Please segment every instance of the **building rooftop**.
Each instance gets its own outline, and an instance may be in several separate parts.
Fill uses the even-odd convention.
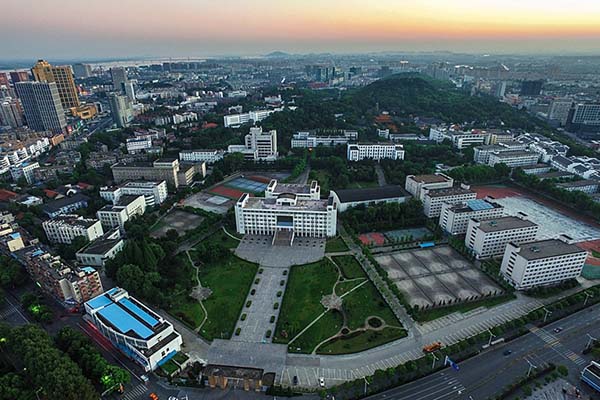
[[[388,186],[359,189],[341,189],[333,190],[342,203],[346,203],[378,200],[383,199],[406,197],[410,197],[410,193],[400,186],[396,185],[386,185]]]
[[[329,200],[305,200],[297,199],[295,205],[287,205],[277,204],[277,198],[271,198],[249,197],[247,203],[244,208],[265,209],[270,209],[275,210],[279,209],[284,210],[297,210],[320,211],[326,211]]]
[[[516,246],[520,247],[519,255],[528,260],[534,260],[571,254],[582,253],[580,252],[586,253],[586,251],[573,244],[569,244],[557,239],[549,239],[546,240],[523,243]]]
[[[100,238],[89,243],[77,252],[77,254],[84,254],[103,255],[109,251],[113,248],[120,242],[124,239],[119,238],[115,239],[108,239]]]
[[[519,218],[514,216],[508,216],[504,217],[487,220],[480,220],[474,219],[480,223],[479,227],[482,231],[487,233],[494,232],[538,226],[536,224],[526,219]]]
[[[58,211],[64,207],[68,206],[72,204],[85,201],[85,202],[89,201],[89,197],[79,193],[78,193],[70,197],[65,197],[46,204],[43,206],[43,210],[48,213],[52,213]]]
[[[539,179],[556,179],[566,177],[570,177],[574,176],[572,173],[560,171],[553,171],[555,172],[550,172],[537,175]]]
[[[577,181],[571,182],[558,183],[557,186],[561,187],[570,188],[577,187],[581,187],[593,185],[599,185],[599,182],[595,180],[581,180]]]
[[[527,166],[520,167],[524,170],[532,170],[542,168],[549,168],[551,167],[547,164],[541,163],[536,163],[538,164]]]
[[[411,176],[410,178],[415,181],[421,183],[438,183],[447,182],[451,180],[452,179],[444,175],[436,174],[428,174],[426,175],[419,175]]]
[[[456,213],[465,213],[470,212],[487,210],[494,209],[503,208],[503,206],[497,203],[490,201],[482,199],[476,199],[472,200],[469,200],[465,202],[458,203],[449,208]]]
[[[509,151],[502,151],[494,153],[493,152],[494,156],[501,158],[523,157],[528,156],[526,157],[532,156],[539,157],[539,155],[535,153],[527,151],[521,150],[511,150]]]
[[[68,214],[70,215],[62,215],[45,222],[56,224],[68,225],[73,226],[77,226],[85,228],[89,228],[98,222],[98,219],[88,218],[84,218],[78,215]]]
[[[434,197],[439,197],[452,196],[471,193],[475,194],[475,192],[469,189],[458,186],[455,186],[451,188],[445,188],[428,190],[425,196]]]

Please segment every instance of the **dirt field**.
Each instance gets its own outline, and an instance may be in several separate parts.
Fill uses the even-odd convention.
[[[195,228],[201,224],[204,219],[204,217],[181,210],[173,210],[160,221],[150,235],[155,238],[159,238],[165,236],[166,232],[173,228],[181,235],[187,231]]]

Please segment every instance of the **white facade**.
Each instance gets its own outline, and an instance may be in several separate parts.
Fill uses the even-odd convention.
[[[358,140],[358,132],[354,131],[344,131],[339,135],[319,135],[314,132],[298,132],[294,134],[291,140],[291,148],[314,148],[318,146],[332,147],[340,145],[346,145],[351,141]]]
[[[466,202],[454,204],[446,203],[442,205],[439,224],[442,229],[452,235],[466,234],[469,221],[473,218],[481,219],[498,218],[504,216],[504,208],[500,205],[488,198],[484,200],[470,200]]]
[[[403,146],[399,144],[387,143],[359,144],[349,144],[347,148],[347,159],[350,161],[358,161],[367,159],[378,160],[384,159],[403,160],[405,152]]]
[[[587,251],[580,248],[573,244],[569,244],[566,240],[561,238],[530,242],[518,244],[514,243],[508,243],[502,260],[501,271],[506,280],[519,290],[524,290],[540,286],[557,284],[562,281],[575,278],[580,275],[587,258]]]
[[[181,349],[182,341],[181,335],[176,331],[171,323],[128,294],[124,289],[115,287],[85,303],[85,310],[88,317],[100,332],[125,354],[143,367],[145,371],[155,370],[158,366],[169,359]]]
[[[140,153],[149,149],[153,146],[152,142],[152,138],[149,136],[139,136],[141,137],[129,138],[126,139],[126,149],[129,154],[135,154]]]
[[[526,166],[537,165],[539,158],[539,154],[531,152],[525,151],[504,151],[500,152],[494,152],[489,155],[488,166],[494,166],[497,164],[503,163],[509,167],[513,168]]]
[[[535,241],[539,226],[523,217],[511,216],[504,217],[486,220],[476,219],[471,219],[468,224],[465,240],[465,245],[474,253],[476,257],[481,259],[502,256],[508,243],[512,242],[517,244],[521,243]]]
[[[407,175],[405,182],[405,190],[407,191],[417,199],[423,202],[425,191],[428,190],[450,188],[452,188],[454,184],[454,179],[442,173],[438,173],[433,175]]]
[[[280,111],[283,109],[275,109],[271,110],[263,110],[251,111],[246,113],[227,115],[224,116],[224,127],[236,127],[248,123],[255,123],[261,121],[265,119],[274,112]]]
[[[117,205],[122,196],[144,196],[147,208],[156,205],[161,204],[166,200],[168,193],[166,181],[131,181],[116,187],[102,187],[100,190],[100,198]]]
[[[327,200],[300,200],[296,195],[285,193],[276,198],[257,198],[245,193],[240,198],[236,204],[235,209],[237,232],[241,234],[272,235],[280,231],[289,232],[294,236],[319,237],[331,237],[336,235],[337,227],[337,214],[332,196]]]
[[[98,211],[97,212],[97,216],[104,227],[111,228],[119,227],[123,231],[125,223],[135,216],[143,215],[146,209],[146,203],[145,198],[142,194],[138,196],[122,196],[116,205],[109,205],[105,206]]]
[[[71,244],[76,237],[84,237],[87,241],[91,242],[100,237],[105,233],[99,220],[95,219],[88,219],[75,215],[63,215],[43,222],[42,226],[49,241],[52,243]]]
[[[34,183],[34,171],[40,167],[38,162],[24,162],[19,164],[10,166],[10,172],[12,177],[15,182],[19,180],[22,176],[25,178],[28,184]]]
[[[294,194],[298,200],[320,200],[320,186],[316,180],[312,180],[310,184],[293,184],[279,183],[274,179],[270,181],[270,182],[265,191],[265,198],[271,199],[276,198],[283,194]]]
[[[199,149],[197,150],[186,150],[180,151],[179,156],[180,161],[185,162],[193,162],[191,163],[200,162],[205,162],[208,164],[212,164],[218,161],[223,159],[224,151],[220,150]]]
[[[435,218],[441,215],[442,206],[447,203],[454,204],[461,202],[465,202],[469,200],[475,200],[477,194],[469,189],[468,186],[462,185],[459,187],[455,187],[444,189],[439,189],[425,190],[423,201],[424,214],[429,218]]]
[[[272,160],[276,159],[278,154],[277,149],[277,133],[275,129],[268,132],[263,132],[262,127],[250,127],[250,133],[245,136],[245,144],[247,149],[257,150],[257,160]]]
[[[115,229],[102,237],[85,246],[76,253],[76,258],[79,264],[89,266],[100,267],[104,267],[107,261],[114,258],[118,252],[122,250],[126,242],[121,238],[119,229]]]

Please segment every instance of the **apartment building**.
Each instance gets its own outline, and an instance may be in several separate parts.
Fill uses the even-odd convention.
[[[562,281],[575,278],[580,275],[587,258],[587,251],[582,249],[575,245],[570,243],[570,238],[563,235],[559,238],[521,243],[508,243],[502,260],[501,271],[506,280],[518,290],[524,290],[541,286],[558,284]]]
[[[497,218],[504,216],[504,207],[494,201],[489,197],[485,199],[477,199],[453,204],[451,203],[445,203],[442,206],[439,222],[440,227],[446,232],[452,235],[461,235],[466,233],[469,222],[472,218],[482,219]]]
[[[105,187],[101,187],[99,193],[101,198],[116,205],[120,200],[122,196],[129,195],[137,196],[141,195],[145,197],[146,207],[152,207],[161,204],[166,200],[168,193],[166,181],[130,181],[118,186]]]
[[[238,127],[244,124],[249,123],[255,123],[263,120],[273,113],[284,110],[282,108],[275,108],[277,109],[251,111],[246,113],[227,115],[224,116],[224,127]]]
[[[556,186],[564,190],[571,191],[579,191],[590,194],[597,193],[600,185],[600,181],[589,179],[591,180],[582,180],[571,182],[558,183]]]
[[[58,92],[63,109],[67,110],[73,107],[77,107],[80,105],[77,90],[74,79],[72,70],[70,65],[54,66],[44,60],[38,60],[31,70],[35,80],[39,82],[53,82],[57,85]]]
[[[405,182],[405,189],[418,200],[423,201],[425,192],[427,190],[437,189],[452,188],[454,184],[453,178],[441,173],[437,173],[432,175],[407,175]]]
[[[15,253],[17,258],[25,267],[34,282],[45,292],[49,294],[58,300],[66,306],[72,306],[80,304],[102,293],[103,289],[99,274],[94,268],[88,267],[73,267],[63,262],[59,256],[55,256],[49,253],[40,247],[31,246],[22,249]]]
[[[180,162],[189,162],[193,163],[200,162],[205,162],[208,164],[212,164],[218,161],[223,159],[224,155],[224,151],[220,150],[208,149],[197,149],[195,150],[184,150],[179,152],[179,158]]]
[[[245,145],[247,149],[252,149],[257,151],[256,156],[256,160],[272,160],[276,159],[278,155],[277,148],[277,133],[274,129],[268,132],[263,132],[262,127],[251,127],[249,133],[245,137]]]
[[[20,82],[15,85],[15,89],[21,102],[27,124],[30,129],[41,132],[49,130],[55,133],[65,133],[67,124],[56,84],[52,82]]]
[[[12,178],[16,183],[19,179],[24,178],[28,184],[33,184],[35,181],[35,170],[39,169],[40,167],[38,162],[23,162],[18,164],[10,166],[10,171]]]
[[[295,193],[282,193],[276,198],[264,198],[252,197],[246,193],[240,197],[235,207],[236,223],[237,232],[241,234],[274,235],[274,242],[279,234],[288,236],[289,240],[288,244],[292,243],[295,236],[314,237],[331,237],[336,235],[337,227],[337,213],[332,197],[326,200],[308,200],[299,198]]]
[[[172,324],[132,296],[124,289],[114,287],[106,292],[91,299],[85,303],[86,318],[115,346],[130,358],[141,366],[146,371],[153,371],[171,358],[181,349],[182,337],[174,328]]]
[[[424,191],[423,203],[424,213],[428,218],[437,218],[441,215],[442,207],[445,203],[454,204],[471,200],[475,200],[477,195],[474,191],[471,191],[468,185],[461,184],[460,186],[455,186],[450,188],[434,189]]]
[[[100,221],[96,219],[84,218],[79,215],[62,215],[42,223],[43,228],[47,238],[52,243],[71,244],[74,239],[78,237],[84,237],[88,242],[92,242],[104,234]]]
[[[109,229],[117,227],[124,231],[124,226],[127,221],[136,216],[145,214],[146,208],[146,203],[144,195],[124,195],[120,197],[119,201],[112,205],[106,205],[97,211],[97,216],[103,227]]]
[[[145,152],[152,148],[153,146],[152,138],[148,136],[143,137],[126,138],[126,149],[129,154],[136,154]]]
[[[474,253],[477,258],[482,259],[502,256],[508,243],[512,242],[517,244],[521,243],[535,241],[539,226],[527,219],[525,214],[521,214],[517,216],[506,216],[498,218],[488,219],[474,218],[469,221],[465,239],[465,245]]]
[[[359,161],[367,159],[376,160],[378,161],[382,159],[403,160],[405,153],[403,146],[404,145],[391,143],[359,143],[355,144],[349,144],[347,147],[347,159],[350,161]]]

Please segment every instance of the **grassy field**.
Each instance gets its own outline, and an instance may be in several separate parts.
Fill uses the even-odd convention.
[[[333,310],[328,312],[289,346],[289,351],[296,353],[311,353],[320,342],[338,333],[342,326],[343,322],[343,316],[337,311]]]
[[[346,255],[342,256],[338,256],[332,257],[333,261],[339,266],[344,277],[348,279],[362,278],[366,276],[361,266],[354,256],[350,255]]]
[[[315,263],[292,267],[289,274],[288,282],[275,332],[274,341],[278,343],[286,343],[325,310],[320,303],[322,297],[331,293],[338,275],[335,267],[327,258]]]
[[[333,238],[328,240],[327,239],[325,252],[327,253],[332,252],[339,252],[348,251],[348,247],[340,236]]]
[[[336,286],[336,287],[335,291],[338,296],[342,296],[343,295],[347,292],[361,283],[362,283],[362,280],[353,280],[351,281],[347,281],[339,282]]]
[[[339,339],[327,343],[320,347],[317,352],[319,354],[344,354],[360,352],[395,340],[406,336],[404,329],[394,328],[386,328],[380,331],[375,331],[361,332],[354,335],[351,335],[347,338]]]
[[[204,318],[205,314],[198,301],[188,296],[181,295],[174,299],[174,304],[169,310],[169,312],[191,328],[194,329],[200,325]]]
[[[201,244],[211,242],[220,245],[229,249],[235,249],[239,245],[240,241],[232,238],[228,235],[221,229],[220,229],[205,240],[199,243]]]
[[[199,333],[208,340],[216,338],[227,338],[231,337],[245,300],[258,269],[257,265],[243,260],[233,255],[231,255],[224,260],[200,267],[200,279],[203,286],[212,289],[212,294],[203,302],[208,314],[208,319]]]
[[[369,281],[343,298],[343,308],[347,316],[347,325],[349,329],[353,330],[364,326],[367,318],[371,316],[377,316],[384,320],[388,325],[401,326],[393,313],[379,293],[373,284]]]

